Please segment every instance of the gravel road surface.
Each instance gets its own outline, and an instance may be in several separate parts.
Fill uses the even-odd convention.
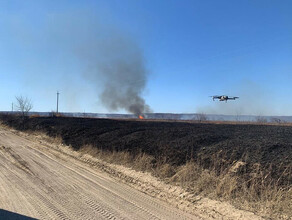
[[[32,218],[41,219],[200,219],[197,217],[183,212],[157,199],[153,198],[126,185],[112,178],[107,174],[100,172],[77,160],[73,159],[67,155],[54,151],[44,144],[20,136],[6,128],[0,127],[0,219],[28,219]]]

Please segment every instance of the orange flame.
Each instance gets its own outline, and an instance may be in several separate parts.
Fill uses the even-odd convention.
[[[139,119],[143,119],[145,118],[141,115],[139,115]]]

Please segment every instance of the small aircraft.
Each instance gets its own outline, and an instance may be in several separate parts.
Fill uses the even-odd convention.
[[[226,95],[223,95],[219,96],[209,96],[213,98],[213,101],[215,101],[215,99],[218,99],[219,101],[223,101],[227,102],[229,100],[235,100],[239,98],[240,97],[231,97]]]

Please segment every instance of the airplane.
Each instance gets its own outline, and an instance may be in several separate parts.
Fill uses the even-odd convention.
[[[239,98],[240,97],[230,97],[226,95],[223,95],[219,96],[209,96],[213,98],[213,100],[214,102],[216,98],[217,99],[220,101],[224,101],[227,102],[229,100],[235,100]]]

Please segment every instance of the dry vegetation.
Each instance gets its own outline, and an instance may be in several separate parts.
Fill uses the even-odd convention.
[[[97,158],[110,163],[127,166],[139,171],[146,171],[151,172],[154,176],[158,177],[168,183],[178,185],[195,195],[205,196],[211,198],[230,202],[239,208],[249,210],[265,217],[276,219],[291,219],[292,215],[292,188],[290,183],[283,184],[280,178],[275,181],[271,176],[273,172],[272,167],[268,168],[264,168],[257,164],[253,167],[252,173],[247,169],[245,160],[236,161],[230,166],[222,166],[222,162],[218,156],[213,156],[214,160],[213,169],[203,169],[199,162],[191,160],[184,165],[175,167],[165,162],[166,158],[156,161],[154,157],[144,153],[140,153],[134,156],[127,152],[115,152],[104,151],[87,145],[81,148],[80,153],[89,154]],[[281,176],[292,176],[291,168],[287,167]]]

